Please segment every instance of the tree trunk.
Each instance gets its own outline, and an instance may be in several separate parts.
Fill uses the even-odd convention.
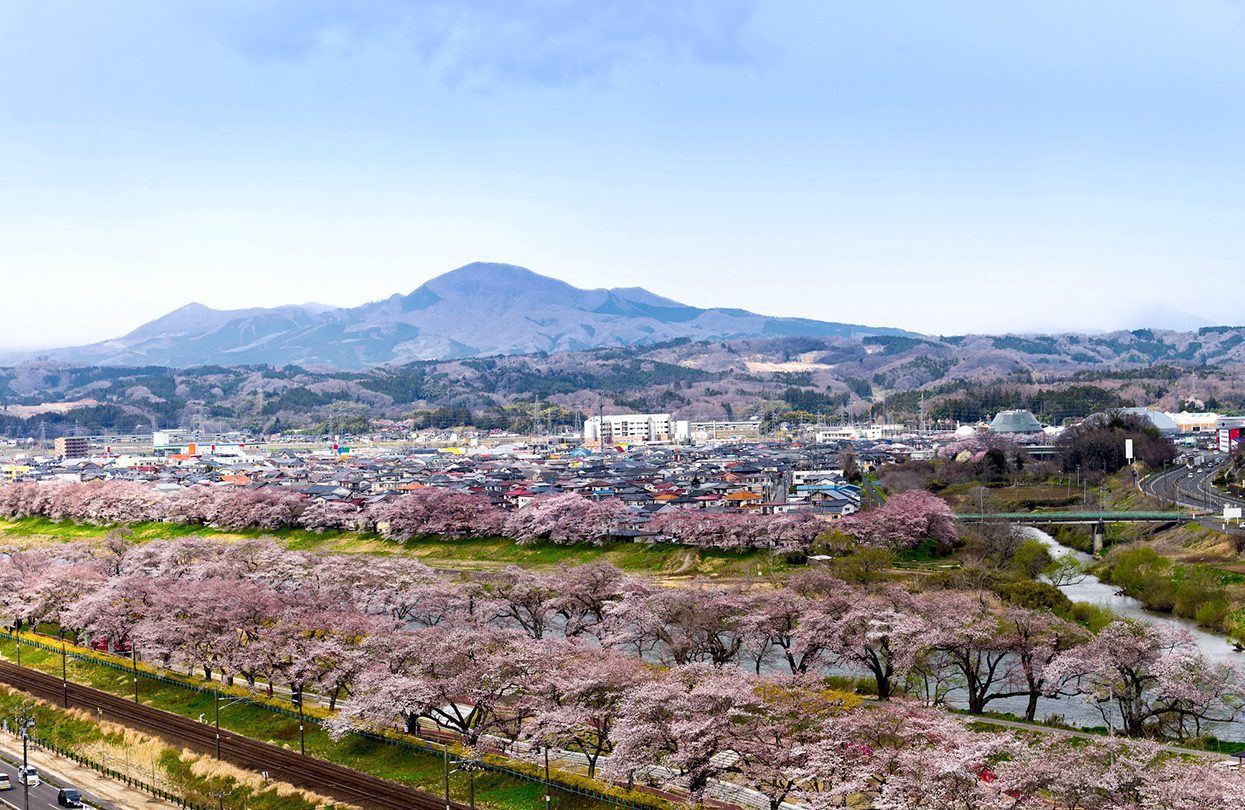
[[[1034,722],[1040,692],[1036,691],[1029,691],[1025,714],[1025,719],[1030,722]]]
[[[885,673],[880,670],[875,670],[874,672],[878,698],[880,700],[888,700],[891,694],[891,686],[889,677]]]

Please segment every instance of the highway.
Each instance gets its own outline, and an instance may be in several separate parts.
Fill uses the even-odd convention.
[[[17,780],[17,770],[20,763],[20,742],[16,742],[17,748],[16,754],[7,750],[0,752],[0,772],[8,776],[12,789],[0,792],[0,810],[25,810],[24,786]],[[29,790],[29,808],[58,808],[57,798],[60,786],[69,786],[67,780],[61,779],[54,773],[46,773],[41,770],[41,784]],[[104,801],[92,795],[89,791],[78,785],[71,785],[79,789],[87,806],[101,810],[119,810],[116,805]]]
[[[1213,487],[1212,481],[1217,472],[1228,460],[1226,456],[1214,455],[1208,463],[1196,468],[1178,466],[1144,479],[1141,484],[1143,492],[1162,501],[1173,503],[1179,507],[1206,511],[1221,514],[1225,504],[1245,507],[1245,500],[1231,496]]]

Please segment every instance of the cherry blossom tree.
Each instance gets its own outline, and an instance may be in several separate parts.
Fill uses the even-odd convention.
[[[478,593],[486,604],[485,611],[502,626],[516,626],[535,640],[542,639],[557,613],[557,594],[554,581],[543,574],[515,566],[509,566],[500,572],[482,579]]]
[[[61,621],[65,626],[85,634],[92,641],[103,639],[113,648],[132,641],[134,630],[138,623],[149,616],[159,591],[166,583],[140,574],[111,578],[84,594],[61,612]]]
[[[637,658],[620,652],[590,647],[580,642],[564,642],[549,646],[551,664],[525,696],[526,710],[532,715],[523,737],[540,747],[556,746],[579,752],[587,761],[589,778],[594,776],[600,757],[612,750],[612,735],[622,702],[642,684],[652,677],[648,668]]]
[[[897,679],[912,668],[930,629],[928,624],[915,608],[912,596],[898,586],[889,586],[876,594],[857,593],[849,606],[831,605],[831,609],[807,613],[799,631],[798,643],[801,649],[808,649],[814,645],[825,652],[827,659],[848,667],[863,669],[874,677],[878,698],[883,701],[890,698]]]
[[[926,491],[912,490],[891,496],[881,508],[854,513],[836,523],[836,527],[855,538],[860,545],[898,549],[913,548],[928,537],[948,551],[959,540],[954,516],[946,502]]]
[[[1239,673],[1228,665],[1212,663],[1201,654],[1188,630],[1131,619],[1113,621],[1086,643],[1059,654],[1044,670],[1048,693],[1062,684],[1074,683],[1077,693],[1099,710],[1109,728],[1118,725],[1127,735],[1138,736],[1166,732],[1182,737],[1201,733],[1202,724],[1209,721],[1229,722],[1237,716],[1245,694]]]
[[[513,702],[541,677],[541,672],[550,663],[540,647],[519,631],[485,627],[439,625],[396,635],[385,641],[385,647],[372,649],[378,663],[360,674],[355,696],[334,727],[338,735],[355,726],[387,726],[398,721],[407,731],[415,731],[421,716],[459,733],[467,745],[476,748],[484,735],[497,733],[514,738],[519,735],[524,715],[511,712]]]
[[[745,706],[756,700],[751,680],[737,670],[713,668],[702,663],[673,668],[635,690],[623,701],[614,734],[614,750],[605,769],[607,776],[631,784],[638,778],[662,781],[659,769],[668,769],[688,791],[690,800],[699,802],[711,781],[728,771],[733,734],[732,726],[740,719]]]
[[[1016,664],[1009,669],[1009,680],[1025,693],[1026,700],[1025,719],[1030,722],[1035,721],[1038,701],[1043,696],[1054,696],[1062,694],[1059,684],[1048,690],[1046,668],[1058,655],[1087,640],[1090,635],[1085,628],[1062,619],[1048,612],[1010,606],[1003,616]]]
[[[737,757],[731,767],[736,779],[767,798],[771,810],[778,810],[786,799],[820,775],[811,755],[823,747],[826,739],[835,739],[835,718],[860,704],[860,699],[853,694],[825,688],[813,678],[758,679],[753,685],[754,699],[740,703],[737,717],[730,729],[729,749]]]
[[[290,489],[269,486],[254,488],[240,488],[230,491],[220,499],[212,524],[228,530],[240,530],[252,528],[275,529],[295,527],[299,525],[299,518],[306,503],[304,497]]]
[[[504,522],[504,515],[485,497],[446,489],[428,487],[413,491],[403,496],[374,505],[365,517],[365,521],[375,526],[385,538],[404,541],[421,536],[437,536],[451,538],[494,536],[501,533]]]
[[[556,594],[555,608],[564,621],[564,631],[567,636],[597,635],[605,623],[610,605],[622,600],[628,592],[635,593],[635,582],[616,567],[606,562],[595,562],[558,571],[551,574],[553,588]]]
[[[303,510],[299,517],[300,526],[318,534],[328,531],[350,531],[359,528],[361,516],[360,508],[349,502],[320,499],[310,502]]]
[[[736,661],[743,642],[743,618],[748,612],[751,597],[744,593],[701,584],[683,588],[658,588],[632,594],[610,608],[606,643],[612,646],[624,646],[641,651],[654,651],[663,663],[679,665],[695,662],[707,662],[720,666]]]
[[[561,493],[533,498],[526,506],[510,514],[505,523],[505,534],[519,542],[529,542],[537,540],[548,540],[558,543],[587,543],[599,545],[616,536],[619,527],[629,513],[626,506],[619,499],[592,500],[574,493]]]

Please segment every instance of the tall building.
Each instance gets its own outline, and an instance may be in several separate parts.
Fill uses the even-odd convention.
[[[602,445],[631,444],[679,441],[687,438],[689,424],[685,421],[676,421],[670,413],[658,414],[623,414],[598,416],[587,419],[584,424],[584,443]]]
[[[62,458],[68,459],[89,458],[89,440],[85,437],[77,436],[55,438],[54,447],[55,453]]]

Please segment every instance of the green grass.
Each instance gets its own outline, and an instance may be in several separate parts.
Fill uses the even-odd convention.
[[[539,568],[557,568],[604,560],[628,572],[670,576],[702,576],[720,578],[754,577],[760,568],[765,574],[786,572],[796,567],[774,557],[768,550],[732,550],[696,549],[672,544],[612,543],[601,546],[555,544],[547,542],[520,544],[503,537],[450,540],[437,537],[416,538],[401,544],[372,533],[336,532],[317,533],[300,529],[225,531],[206,527],[164,523],[142,523],[126,527],[138,542],[193,536],[230,541],[268,537],[293,550],[348,554],[411,556],[437,568],[464,570],[483,570],[511,564]],[[59,523],[43,518],[0,519],[0,542],[26,546],[97,539],[107,534],[111,528],[65,522]]]
[[[313,723],[304,724],[307,754],[438,794],[443,792],[443,762],[441,758],[354,735],[335,740]],[[297,751],[299,745],[298,720],[258,706],[235,704],[221,708],[220,726],[236,733]],[[477,773],[475,793],[478,804],[500,810],[531,810],[543,795],[543,785],[492,772]],[[214,714],[213,695],[140,678],[140,702],[188,718],[212,721]],[[116,670],[69,658],[67,666],[70,681],[129,698],[134,692],[129,672]],[[62,658],[56,653],[22,645],[22,665],[60,676]],[[613,805],[554,790],[554,806],[563,810],[606,810]],[[468,778],[465,773],[451,774],[451,795],[465,802],[468,794]],[[0,634],[0,657],[15,662],[15,644],[6,636]],[[123,722],[120,717],[103,719]]]
[[[192,771],[190,763],[181,761],[180,750],[170,747],[160,756],[160,764],[166,784],[161,786],[192,802],[203,805],[214,804],[214,791],[223,790],[232,806],[243,806],[257,810],[277,810],[284,807],[293,810],[315,810],[316,805],[299,796],[279,795],[275,787],[257,790],[228,777],[195,775]],[[12,723],[25,707],[36,722],[31,736],[65,750],[73,750],[81,756],[93,758],[92,747],[101,742],[115,750],[127,744],[122,734],[107,732],[95,721],[80,713],[72,713],[46,703],[36,703],[19,691],[0,690],[0,714]],[[117,768],[121,763],[114,761],[110,765]],[[143,779],[150,781],[149,774]]]

